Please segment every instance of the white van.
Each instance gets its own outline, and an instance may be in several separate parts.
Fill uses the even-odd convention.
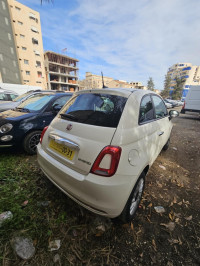
[[[191,86],[185,99],[185,101],[181,111],[181,113],[185,114],[186,111],[191,112],[196,112],[200,113],[200,86]]]

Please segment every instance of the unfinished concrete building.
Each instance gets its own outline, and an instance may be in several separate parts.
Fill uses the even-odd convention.
[[[50,51],[46,51],[44,54],[44,60],[46,76],[47,84],[47,88],[53,90],[78,91],[78,69],[77,64],[79,60],[60,54]]]

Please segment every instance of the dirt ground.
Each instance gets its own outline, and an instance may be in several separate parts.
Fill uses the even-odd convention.
[[[61,246],[59,250],[51,252],[41,246],[36,246],[36,254],[32,259],[26,262],[21,260],[15,256],[12,261],[15,264],[9,263],[4,265],[24,265],[28,266],[43,265],[138,265],[165,265],[170,266],[183,265],[187,266],[194,265],[200,265],[200,116],[196,114],[179,114],[181,115],[173,120],[174,127],[172,132],[170,148],[166,151],[161,153],[155,162],[147,175],[145,189],[142,201],[132,223],[123,225],[98,216],[80,207],[52,185],[43,175],[37,186],[42,190],[48,186],[48,191],[45,200],[49,201],[55,213],[54,215],[58,215],[61,208],[64,208],[67,214],[65,221],[63,225],[52,229],[55,238],[61,240]],[[157,213],[154,207],[162,206],[165,209],[163,213]],[[36,157],[29,157],[30,163],[35,163]],[[53,200],[57,198],[56,202]]]

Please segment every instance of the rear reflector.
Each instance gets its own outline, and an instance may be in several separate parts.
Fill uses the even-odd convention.
[[[40,143],[42,143],[43,137],[45,133],[48,128],[48,126],[46,126],[43,130],[40,137]]]
[[[109,177],[115,174],[116,171],[119,163],[121,152],[121,148],[117,146],[106,146],[100,153],[96,159],[92,167],[90,172],[97,175]],[[104,168],[100,167],[101,163],[104,159],[107,160],[108,158],[108,167]],[[105,160],[102,164],[102,165],[106,165]],[[109,155],[111,156],[106,156]]]

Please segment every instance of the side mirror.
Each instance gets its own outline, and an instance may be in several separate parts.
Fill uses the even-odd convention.
[[[55,104],[53,107],[53,111],[57,113],[61,110],[61,106],[59,104]]]
[[[179,116],[179,112],[175,110],[170,110],[169,113],[169,117],[170,121],[171,119],[176,117]]]

